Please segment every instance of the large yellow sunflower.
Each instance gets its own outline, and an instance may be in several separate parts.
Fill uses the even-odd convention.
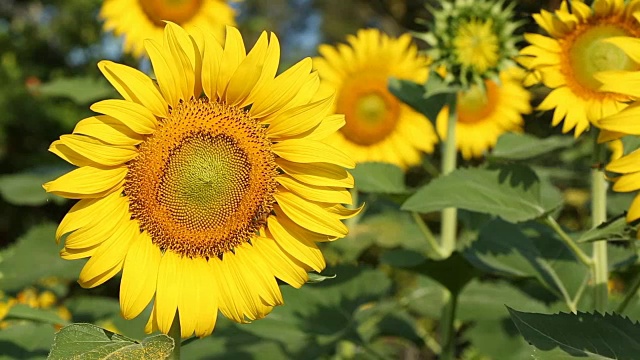
[[[527,58],[520,63],[539,75],[542,83],[553,90],[549,94],[539,106],[539,110],[550,110],[555,109],[552,122],[555,127],[564,119],[562,131],[566,133],[574,129],[577,137],[588,128],[590,123],[596,125],[599,119],[616,113],[625,107],[625,102],[631,100],[629,96],[615,92],[601,91],[602,82],[596,77],[599,72],[614,70],[640,70],[639,63],[625,52],[607,40],[619,36],[640,37],[640,25],[633,14],[640,9],[640,0],[633,0],[625,4],[624,0],[595,0],[591,7],[580,1],[572,1],[570,10],[565,0],[560,8],[553,13],[542,10],[540,14],[535,14],[533,19],[550,35],[526,34],[525,39],[532,44],[521,51],[522,58]]]
[[[167,24],[162,44],[150,39],[144,42],[158,82],[130,67],[107,61],[99,62],[99,68],[124,99],[99,101],[90,108],[100,114],[80,121],[72,133],[53,142],[49,150],[78,168],[43,186],[48,192],[79,200],[59,224],[57,239],[67,234],[61,256],[66,259],[89,258],[78,279],[83,288],[98,286],[122,270],[120,301],[123,317],[134,318],[153,300],[154,306],[147,330],[156,329],[168,333],[177,310],[183,337],[209,335],[215,326],[217,310],[238,323],[262,318],[283,300],[275,278],[300,288],[308,278],[307,271],[321,271],[326,264],[315,242],[345,237],[348,228],[340,221],[360,211],[347,209],[340,203],[352,203],[348,189],[354,180],[345,169],[356,166],[349,157],[321,141],[344,124],[343,115],[330,115],[332,96],[312,102],[320,83],[308,57],[275,77],[279,61],[279,44],[276,36],[263,33],[247,55],[239,30],[228,26],[223,47],[210,33],[188,33],[173,23]]]
[[[392,38],[376,29],[359,30],[357,35],[346,37],[349,45],[341,44],[336,46],[322,45],[318,49],[322,57],[313,60],[318,71],[325,91],[336,91],[335,112],[345,114],[346,124],[340,131],[327,138],[327,142],[351,155],[358,162],[374,161],[392,163],[404,168],[419,163],[421,159],[421,152],[432,152],[437,139],[432,125],[427,118],[395,98],[387,89],[388,80],[392,77],[422,83],[426,81],[428,73],[428,61],[426,57],[418,55],[416,46],[411,44],[411,36],[406,34],[396,38]]]
[[[150,38],[158,42],[162,41],[165,21],[171,21],[190,31],[197,27],[204,31],[213,33],[217,39],[223,39],[225,25],[235,25],[235,11],[228,5],[226,0],[104,0],[99,16],[104,22],[104,31],[113,31],[117,36],[124,35],[124,51],[139,57],[145,54],[144,40]]]
[[[485,88],[475,85],[468,90],[458,94],[457,102],[456,146],[461,152],[462,156],[466,159],[483,156],[484,152],[495,145],[499,136],[506,132],[513,131],[521,131],[523,122],[522,114],[531,113],[530,94],[522,85],[524,74],[520,68],[514,67],[500,72],[500,83],[490,80],[485,80]],[[436,119],[436,128],[441,138],[446,139],[447,135],[447,124],[449,113],[448,107],[444,107]]]

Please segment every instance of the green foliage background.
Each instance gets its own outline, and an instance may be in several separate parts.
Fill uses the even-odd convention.
[[[237,325],[220,316],[214,335],[200,340],[187,340],[182,349],[184,359],[314,359],[436,359],[442,348],[441,325],[449,293],[458,298],[454,327],[455,357],[463,359],[563,359],[571,355],[597,359],[633,359],[638,349],[640,309],[637,295],[626,296],[640,270],[633,231],[620,217],[629,205],[632,194],[610,194],[608,212],[612,222],[590,232],[588,196],[592,143],[588,136],[575,140],[550,127],[549,114],[534,113],[526,119],[526,135],[504,135],[490,157],[461,164],[463,168],[438,179],[428,170],[438,168],[439,153],[425,158],[425,164],[406,173],[385,164],[362,164],[353,171],[362,201],[367,203],[366,213],[350,222],[350,237],[327,245],[322,249],[330,265],[317,282],[298,290],[282,285],[286,305],[277,308],[267,318],[248,325]],[[85,341],[101,356],[117,350],[133,358],[163,357],[169,338],[159,336],[142,341],[149,310],[133,321],[124,321],[118,313],[118,277],[95,289],[81,289],[75,282],[83,261],[61,261],[54,238],[56,224],[73,203],[46,194],[40,185],[70,169],[46,150],[51,142],[71,130],[77,121],[91,114],[89,104],[99,99],[117,96],[97,71],[96,61],[107,58],[144,69],[150,65],[119,53],[119,40],[101,32],[96,16],[101,2],[96,0],[2,1],[0,7],[0,279],[5,302],[25,288],[50,289],[73,316],[69,322],[53,310],[14,306],[6,317],[11,326],[0,325],[0,359],[47,358],[58,324],[89,323],[115,329],[121,336],[92,326],[64,328],[49,357],[60,360],[75,355],[63,343]],[[243,0],[238,24],[248,44],[252,44],[262,30],[276,31],[283,45],[283,68],[305,56],[313,56],[318,42],[335,43],[362,27],[376,26],[391,34],[424,29],[415,17],[429,18],[423,1],[401,0],[352,1]],[[588,269],[577,262],[562,240],[542,221],[551,216],[588,252],[592,240],[610,239],[609,261],[612,278],[610,312],[626,301],[624,316],[586,314],[594,308]],[[461,225],[457,253],[443,261],[428,248],[421,226],[438,229],[438,211],[449,206],[458,206]],[[542,8],[556,8],[558,1],[518,1],[517,14],[528,22],[522,30],[537,31],[528,17]],[[628,335],[628,339],[590,342],[600,334],[592,328]],[[584,312],[560,320],[535,313],[569,312],[571,307]],[[638,140],[624,139],[627,150],[637,148]],[[41,281],[52,276],[59,280],[53,285]],[[627,352],[610,352],[628,344]],[[540,96],[545,90],[533,89]]]

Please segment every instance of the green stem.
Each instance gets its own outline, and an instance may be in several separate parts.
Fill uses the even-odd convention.
[[[449,116],[447,128],[447,136],[444,142],[442,157],[442,175],[446,175],[452,172],[456,169],[457,156],[456,141],[457,106],[456,95],[451,95],[448,102],[449,112]],[[452,254],[456,247],[457,217],[457,208],[446,208],[442,210],[441,237],[441,247],[443,255],[447,257]]]
[[[599,165],[603,163],[604,147],[594,140],[594,167],[591,172],[592,227],[596,227],[606,221],[607,183],[603,171]],[[606,240],[593,242],[593,258],[594,266],[593,270],[595,309],[600,312],[604,313],[607,309],[608,295],[608,267],[607,244]],[[597,131],[594,131],[594,135],[597,140]]]
[[[416,212],[411,212],[411,215],[426,240],[430,250],[439,258],[444,258],[442,252],[441,248],[432,232],[424,222],[420,214]]]
[[[450,292],[448,292],[448,299],[442,311],[442,315],[440,321],[442,349],[440,360],[451,360],[455,359],[455,315],[457,304],[457,295]]]
[[[593,261],[575,242],[561,227],[553,217],[549,215],[541,221],[547,225],[552,229],[553,229],[563,242],[572,252],[577,259],[582,263],[590,268],[594,267],[593,266]]]
[[[636,295],[637,292],[640,287],[640,273],[638,273],[633,280],[632,284],[630,288],[625,295],[625,297],[616,310],[617,314],[621,314],[623,313],[630,302]]]
[[[182,340],[181,335],[181,331],[179,315],[177,311],[173,321],[173,322],[169,331],[168,336],[174,340],[174,347],[171,353],[167,360],[180,360],[180,356],[181,342]]]

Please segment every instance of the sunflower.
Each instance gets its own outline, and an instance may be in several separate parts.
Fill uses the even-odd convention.
[[[179,24],[189,32],[198,27],[204,31],[213,33],[217,39],[222,39],[224,35],[225,25],[235,25],[235,11],[228,5],[226,0],[104,0],[99,16],[104,22],[104,31],[113,31],[117,36],[124,35],[124,51],[132,54],[138,58],[145,54],[144,40],[150,38],[158,42],[162,41],[165,20]]]
[[[360,209],[349,210],[340,203],[351,204],[352,176],[344,169],[356,166],[349,157],[321,141],[345,123],[342,115],[331,115],[332,96],[313,101],[320,82],[308,57],[275,77],[279,61],[279,44],[276,35],[263,33],[247,54],[239,30],[228,26],[223,47],[211,33],[188,33],[174,23],[167,23],[162,44],[150,39],[144,42],[158,82],[132,68],[108,61],[99,62],[99,69],[124,99],[103,100],[90,106],[98,115],[79,121],[72,134],[62,135],[49,149],[78,168],[43,186],[48,192],[79,200],[62,220],[55,235],[58,240],[67,233],[61,255],[65,259],[90,258],[79,275],[79,283],[86,288],[98,286],[122,271],[120,295],[121,314],[128,319],[135,317],[153,300],[153,310],[146,329],[168,332],[176,316],[183,337],[209,335],[214,329],[218,309],[227,317],[242,324],[263,317],[283,301],[276,278],[298,288],[308,280],[307,271],[321,271],[326,265],[316,243],[344,237],[348,230],[341,220],[355,215]]]
[[[485,79],[498,78],[499,71],[515,66],[513,58],[517,53],[516,43],[519,39],[514,33],[521,23],[513,20],[513,14],[514,2],[504,6],[505,0],[448,0],[440,2],[440,8],[430,8],[433,18],[430,32],[424,33],[417,33],[416,37],[425,40],[431,47],[426,53],[433,59],[435,67],[443,67],[446,71],[445,81],[466,88],[472,86],[483,86]]]
[[[340,131],[328,137],[327,142],[351,155],[358,162],[376,161],[395,164],[404,168],[421,162],[421,152],[432,152],[437,139],[432,125],[428,119],[400,101],[390,93],[386,86],[391,77],[422,83],[426,81],[428,73],[428,58],[418,55],[416,46],[411,44],[411,36],[406,34],[396,38],[392,38],[376,29],[364,29],[358,31],[356,36],[347,36],[348,45],[342,43],[336,46],[322,45],[318,49],[322,57],[314,59],[314,65],[319,74],[323,91],[336,92],[336,101],[332,111],[345,114],[346,124]]]
[[[612,189],[617,192],[632,192],[640,190],[640,150],[636,150],[626,155],[620,157],[619,154],[623,151],[619,150],[614,152],[611,162],[606,166],[606,170],[612,172],[619,174],[620,176],[613,178],[614,182]],[[631,222],[640,219],[640,193],[638,193],[630,205],[626,217],[627,222]],[[617,154],[618,158],[614,158]]]
[[[633,0],[625,4],[622,0],[595,0],[591,7],[579,1],[571,1],[571,10],[564,0],[560,8],[553,13],[543,10],[533,18],[549,35],[526,34],[525,38],[531,45],[526,47],[521,51],[522,65],[538,74],[542,83],[552,90],[537,108],[541,110],[554,110],[552,123],[555,127],[564,119],[562,130],[565,133],[575,129],[576,138],[592,124],[597,125],[599,119],[619,112],[631,98],[627,95],[618,92],[604,91],[599,73],[605,71],[640,70],[638,60],[609,41],[620,36],[640,37],[640,25],[634,16],[635,11],[640,10],[640,0]]]
[[[513,131],[522,131],[523,119],[521,115],[531,113],[530,94],[521,84],[525,74],[520,68],[514,67],[500,72],[500,81],[485,80],[485,87],[474,85],[470,89],[459,92],[457,98],[456,147],[461,151],[463,158],[481,157],[484,152],[495,145],[499,136],[506,132]],[[450,110],[445,106],[436,119],[436,128],[441,138],[446,139],[447,125]]]

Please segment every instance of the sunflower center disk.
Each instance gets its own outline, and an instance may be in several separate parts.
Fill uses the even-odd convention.
[[[173,217],[178,220],[191,230],[197,230],[202,227],[211,228],[226,223],[233,214],[229,209],[237,208],[242,201],[250,177],[249,171],[251,167],[246,154],[237,145],[234,139],[225,134],[213,136],[207,133],[196,133],[190,138],[183,139],[181,145],[175,148],[167,163],[166,168],[160,181],[159,202],[164,204]]]
[[[590,28],[578,36],[570,50],[569,55],[570,62],[574,72],[576,81],[581,85],[596,92],[602,84],[593,77],[594,73],[610,70],[635,70],[635,63],[618,47],[602,40],[616,36],[628,36],[629,34],[623,29],[614,25],[601,25],[601,26]]]
[[[141,144],[139,156],[130,162],[124,192],[129,196],[132,218],[139,220],[141,229],[149,232],[154,242],[162,249],[169,249],[190,257],[208,257],[219,256],[251,238],[263,226],[272,207],[277,175],[275,161],[263,128],[239,109],[220,104],[198,100],[183,104],[174,109],[170,117],[163,122],[157,131]]]
[[[386,138],[394,129],[400,115],[400,104],[386,88],[386,79],[364,76],[352,80],[345,84],[337,100],[336,113],[345,113],[346,125],[340,130],[347,139],[354,143],[365,146],[374,144]]]
[[[197,13],[201,7],[203,0],[138,0],[144,12],[150,20],[157,25],[164,26],[163,21],[168,20],[180,24],[187,22]]]
[[[495,110],[497,99],[497,87],[495,83],[488,80],[485,84],[485,88],[475,85],[473,86],[467,91],[459,93],[457,98],[458,122],[470,124],[473,123],[480,122]]]
[[[472,68],[481,73],[497,65],[499,57],[499,40],[493,29],[493,22],[489,20],[485,22],[474,20],[461,24],[453,41],[459,63],[465,67]]]

